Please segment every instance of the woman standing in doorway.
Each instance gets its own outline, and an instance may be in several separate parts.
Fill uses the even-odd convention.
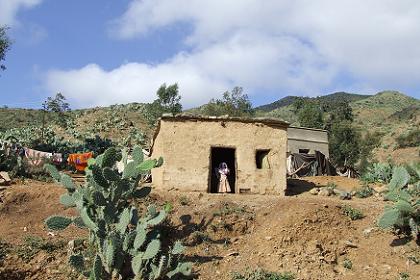
[[[220,193],[224,193],[231,192],[231,189],[228,180],[227,175],[229,175],[230,171],[226,163],[224,162],[223,162],[219,164],[219,168],[217,170],[219,177],[219,183],[218,192]]]

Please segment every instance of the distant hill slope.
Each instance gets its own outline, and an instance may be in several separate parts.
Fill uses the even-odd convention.
[[[418,152],[414,151],[415,156],[413,158],[413,151],[409,149],[404,154],[400,153],[396,143],[396,138],[420,127],[420,100],[405,95],[395,91],[385,91],[374,95],[364,95],[339,92],[319,97],[315,97],[327,103],[343,99],[349,100],[355,115],[355,126],[361,133],[378,131],[384,134],[381,147],[375,153],[378,159],[385,160],[387,156],[397,153],[399,158],[405,157],[404,161],[418,158]],[[56,126],[57,134],[67,139],[71,138],[75,130],[82,136],[96,134],[117,141],[125,138],[133,129],[144,133],[147,139],[151,138],[153,131],[148,125],[145,119],[145,104],[132,103],[123,105],[76,110],[69,113],[72,120],[67,130]],[[18,127],[24,127],[30,125],[41,125],[43,112],[39,110],[25,109],[12,109],[0,108],[0,131]],[[299,125],[297,118],[293,111],[292,103],[299,97],[293,96],[288,96],[270,104],[257,107],[256,116],[279,118],[289,122],[293,125]],[[202,114],[201,106],[186,111],[192,113]],[[51,124],[52,117],[46,114],[46,124]]]
[[[322,102],[328,103],[333,102],[340,100],[346,100],[349,102],[353,102],[366,99],[372,96],[368,95],[365,95],[348,93],[344,92],[337,92],[322,96],[310,98],[311,99],[316,99]],[[293,104],[299,97],[297,96],[287,96],[283,98],[272,103],[260,106],[255,108],[257,111],[268,112],[275,110],[279,108],[288,106]]]
[[[409,108],[414,114],[420,105],[420,100],[405,95],[399,92],[393,91],[383,91],[369,98],[357,101],[351,104],[359,123],[366,127],[369,126],[380,126],[391,121],[398,121],[395,119],[387,119],[399,111],[401,115]]]
[[[283,98],[272,103],[256,107],[255,109],[258,111],[269,112],[279,108],[287,106],[292,104],[300,97],[294,96],[287,96]]]

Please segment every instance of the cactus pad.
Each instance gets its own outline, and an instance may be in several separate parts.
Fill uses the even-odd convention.
[[[59,216],[51,216],[45,220],[45,223],[48,229],[51,230],[63,230],[69,226],[72,222],[72,219],[67,217]]]

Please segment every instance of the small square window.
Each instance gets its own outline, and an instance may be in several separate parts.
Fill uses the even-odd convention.
[[[270,151],[271,150],[264,149],[266,150],[257,150],[256,153],[256,165],[257,169],[270,169],[270,167],[268,159],[268,155]]]
[[[308,154],[310,150],[308,149],[299,149],[299,153],[304,154]]]

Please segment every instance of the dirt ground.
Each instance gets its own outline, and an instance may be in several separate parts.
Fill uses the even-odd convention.
[[[310,177],[296,187],[285,197],[257,195],[229,195],[173,192],[157,193],[152,191],[152,197],[143,203],[169,204],[173,206],[170,222],[172,238],[181,239],[187,247],[186,258],[194,263],[194,269],[197,279],[232,279],[232,273],[260,267],[270,271],[293,273],[298,279],[400,279],[400,273],[407,273],[411,279],[420,279],[420,254],[418,245],[408,239],[400,239],[389,232],[380,230],[374,226],[386,203],[380,197],[374,196],[364,199],[355,198],[344,201],[336,197],[314,196],[308,192],[313,186],[324,186],[329,182],[335,182],[340,189],[351,190],[360,187],[358,180],[338,177]],[[67,266],[66,245],[69,240],[86,237],[87,232],[72,227],[62,232],[49,233],[43,226],[43,220],[53,214],[75,215],[71,210],[65,210],[60,204],[58,200],[64,189],[57,185],[31,181],[17,183],[0,190],[0,255],[0,279],[78,279]],[[38,236],[53,243],[60,241],[65,245],[51,251],[40,250],[26,259],[22,253],[27,237]],[[341,208],[345,204],[362,211],[365,217],[354,221],[344,215]],[[352,269],[346,269],[343,264],[345,260],[352,263]]]

